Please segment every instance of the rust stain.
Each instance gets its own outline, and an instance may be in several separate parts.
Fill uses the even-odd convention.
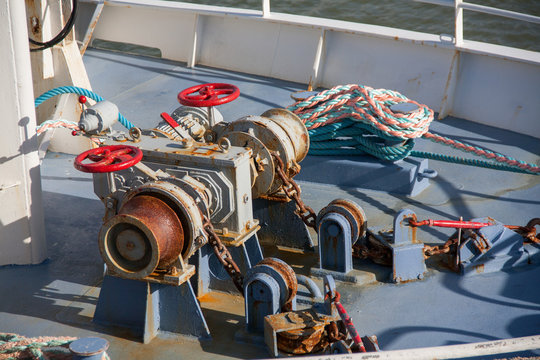
[[[483,273],[484,271],[485,265],[483,264],[475,266],[474,267],[475,271],[478,273]]]
[[[196,148],[189,153],[190,155],[209,156],[217,151],[218,149],[217,147],[213,148],[206,148],[200,147],[202,148]],[[204,151],[205,150],[207,151]]]
[[[166,268],[176,259],[182,250],[184,239],[184,234],[182,224],[173,210],[163,201],[155,197],[143,194],[136,196],[127,202],[118,213],[125,214],[136,218],[147,226],[153,233],[159,249],[159,254],[152,253],[152,256],[159,256],[159,261],[158,268]]]
[[[418,76],[408,80],[409,83],[412,82],[416,81],[420,79],[421,75],[418,75]]]
[[[265,258],[256,265],[269,265],[281,274],[285,280],[289,291],[289,295],[285,302],[284,308],[288,307],[295,296],[297,292],[298,285],[295,273],[290,267],[290,266],[285,263],[272,258]]]
[[[217,296],[216,295],[218,294],[212,293],[208,293],[201,295],[198,299],[201,303],[208,304],[221,303],[223,300]]]
[[[411,232],[411,239],[412,243],[420,243],[422,242],[417,239],[417,227],[410,226]],[[417,218],[415,214],[414,214],[410,217],[404,218],[403,221],[410,221],[407,219],[412,218],[414,222],[417,222]]]

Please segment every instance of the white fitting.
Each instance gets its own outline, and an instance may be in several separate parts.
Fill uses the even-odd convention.
[[[92,132],[99,133],[112,127],[118,120],[119,112],[118,107],[114,103],[104,100],[84,110],[82,114],[78,125],[80,129],[86,132]]]

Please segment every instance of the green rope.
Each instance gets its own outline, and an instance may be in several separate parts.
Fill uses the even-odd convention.
[[[4,333],[0,333],[0,354],[11,354],[28,351],[32,357],[39,360],[46,360],[52,358],[49,356],[45,357],[44,352],[48,354],[61,354],[63,355],[70,354],[69,350],[65,348],[75,340],[75,339],[66,340],[52,339],[48,341],[36,341],[26,344],[13,346],[8,348],[6,345],[10,343],[14,343],[32,340],[15,334]],[[104,353],[105,359],[109,359],[108,353]],[[8,360],[17,359],[13,356],[8,358]],[[63,349],[54,349],[62,346]]]
[[[374,89],[354,84],[333,87],[292,105],[287,108],[298,115],[309,130],[310,142],[309,155],[337,155],[341,156],[369,154],[382,160],[394,162],[412,156],[453,163],[499,170],[540,175],[540,167],[514,158],[428,132],[428,127],[433,119],[433,111],[426,106],[417,103],[394,91],[382,89]],[[414,138],[423,137],[437,143],[450,146],[461,151],[475,154],[493,161],[487,161],[413,150]],[[419,107],[411,114],[406,115],[392,112],[389,106],[404,102],[413,103]]]

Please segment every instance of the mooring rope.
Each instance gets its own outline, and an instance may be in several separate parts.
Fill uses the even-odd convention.
[[[366,86],[351,84],[340,85],[297,102],[287,108],[300,117],[308,129],[311,142],[309,154],[316,155],[351,155],[370,154],[378,158],[389,161],[397,161],[412,156],[468,165],[515,172],[540,175],[540,167],[508,156],[430,132],[429,127],[434,117],[434,112],[425,105],[416,102],[395,91],[371,88]],[[413,150],[416,138],[423,138],[483,157],[491,161],[480,160]],[[408,113],[393,112],[389,106],[401,103],[411,103],[417,106],[417,109]]]
[[[5,360],[26,359],[30,358],[38,360],[65,359],[71,359],[72,355],[68,348],[71,343],[78,339],[75,337],[46,337],[28,338],[16,334],[6,333],[0,333],[0,360]],[[107,353],[103,352],[104,359],[110,359]]]
[[[68,354],[67,346],[77,338],[70,337],[50,337],[28,338],[14,334],[0,333],[0,359],[15,359],[33,357],[31,358],[41,360],[50,359],[51,357],[45,355],[59,354],[57,355]]]

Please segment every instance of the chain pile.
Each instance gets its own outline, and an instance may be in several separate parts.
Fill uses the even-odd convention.
[[[356,258],[365,259],[370,259],[374,262],[381,265],[390,266],[392,265],[392,256],[391,249],[381,243],[375,238],[372,236],[368,236],[368,240],[365,244],[358,241],[353,245],[353,249],[352,256]]]
[[[227,248],[223,244],[216,233],[214,228],[210,221],[209,216],[203,216],[203,226],[209,240],[209,244],[211,245],[216,256],[218,260],[223,266],[233,281],[234,285],[243,296],[243,284],[244,280],[243,276],[240,271],[238,265],[236,264]]]
[[[280,157],[274,152],[271,153],[274,160],[276,172],[283,184],[282,188],[288,198],[295,202],[297,208],[296,213],[303,221],[307,226],[316,230],[316,215],[313,209],[304,203],[301,198],[301,190],[299,186],[291,177],[287,175],[284,164]]]

